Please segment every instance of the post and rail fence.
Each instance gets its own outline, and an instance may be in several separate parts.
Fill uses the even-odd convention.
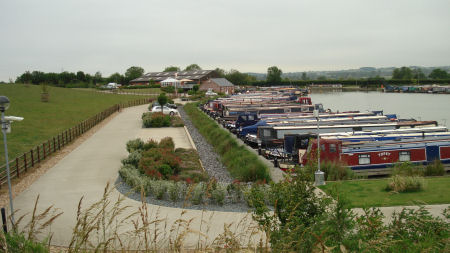
[[[31,149],[31,150],[15,158],[11,159],[9,163],[10,167],[10,175],[11,179],[20,177],[22,173],[26,172],[31,169],[32,169],[54,153],[58,151],[67,145],[114,113],[119,111],[124,108],[150,103],[155,99],[149,98],[130,101],[122,104],[116,104],[97,114],[81,122],[75,126],[64,131],[44,142]],[[0,188],[7,183],[6,164],[0,167]]]

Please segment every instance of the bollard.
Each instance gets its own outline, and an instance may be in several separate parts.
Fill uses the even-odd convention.
[[[324,176],[324,172],[322,171],[316,171],[315,174],[315,186],[325,185]]]
[[[6,215],[6,211],[4,207],[1,208],[2,224],[4,233],[7,233],[8,232],[7,229]]]

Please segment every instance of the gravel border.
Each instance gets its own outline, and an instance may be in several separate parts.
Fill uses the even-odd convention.
[[[232,183],[233,179],[224,165],[220,161],[220,157],[214,150],[214,149],[204,138],[198,131],[197,129],[192,123],[189,117],[185,112],[183,107],[179,106],[177,109],[196,146],[199,156],[201,160],[206,171],[210,177],[214,177],[219,182],[228,183]]]
[[[186,206],[183,201],[174,202],[170,200],[159,200],[150,195],[145,198],[146,203],[161,206],[175,208],[189,209],[198,210],[219,211],[230,212],[250,212],[253,210],[243,201],[239,203],[232,203],[228,200],[225,200],[223,207],[213,203],[207,203],[200,205],[194,205],[189,202]],[[124,182],[121,176],[119,175],[115,183],[117,189],[120,193],[129,198],[137,201],[141,201],[141,194],[133,190],[128,184]]]

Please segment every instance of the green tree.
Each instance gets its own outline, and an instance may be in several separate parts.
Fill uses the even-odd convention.
[[[408,80],[412,79],[413,75],[412,71],[410,68],[406,67],[401,67],[400,69],[398,68],[394,69],[393,73],[392,74],[392,79],[397,79]]]
[[[199,89],[199,85],[197,84],[193,86],[193,90],[195,94],[196,94]]]
[[[32,75],[31,75],[30,71],[27,71],[23,73],[23,74],[16,78],[16,83],[30,83],[32,79]]]
[[[94,84],[96,84],[102,82],[103,82],[103,80],[102,75],[100,71],[97,71],[94,75],[92,79],[93,79]]]
[[[412,78],[417,79],[422,79],[422,80],[427,78],[425,74],[423,73],[422,69],[418,68],[413,70],[412,71]]]
[[[434,79],[445,79],[449,78],[449,74],[444,70],[437,68],[438,69],[434,69],[429,75],[429,78]]]
[[[195,64],[190,64],[192,65],[188,65],[185,69],[184,71],[189,71],[202,70],[202,69],[199,65]]]
[[[303,80],[308,80],[308,78],[306,72],[303,72],[301,78]]]
[[[165,93],[161,93],[158,97],[157,100],[161,107],[161,111],[163,114],[163,107],[166,103],[167,105],[168,99],[168,98]]]
[[[86,77],[84,72],[82,71],[78,71],[76,74],[76,76],[77,80],[81,82],[85,82],[86,81]]]
[[[238,85],[246,85],[251,83],[251,82],[256,80],[256,78],[245,73],[242,73],[236,70],[233,69],[226,73],[225,78],[232,83]]]
[[[216,68],[214,71],[217,73],[220,78],[224,78],[225,76],[225,70],[220,68]]]
[[[163,71],[164,72],[169,72],[180,71],[180,68],[176,66],[170,66],[166,67]]]
[[[132,80],[137,78],[143,75],[144,73],[144,69],[141,67],[135,66],[131,66],[133,67],[128,68],[125,73],[125,80],[127,84]]]
[[[122,83],[124,81],[124,77],[119,73],[117,72],[110,75],[110,76],[107,81],[110,82],[118,83]]]
[[[269,67],[267,71],[267,79],[266,79],[268,83],[273,84],[279,84],[281,81],[282,70],[275,66],[271,66],[273,67]]]

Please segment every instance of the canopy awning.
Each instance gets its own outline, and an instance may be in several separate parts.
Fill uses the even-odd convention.
[[[179,80],[172,78],[168,78],[160,82],[163,83],[180,83],[180,80]]]

